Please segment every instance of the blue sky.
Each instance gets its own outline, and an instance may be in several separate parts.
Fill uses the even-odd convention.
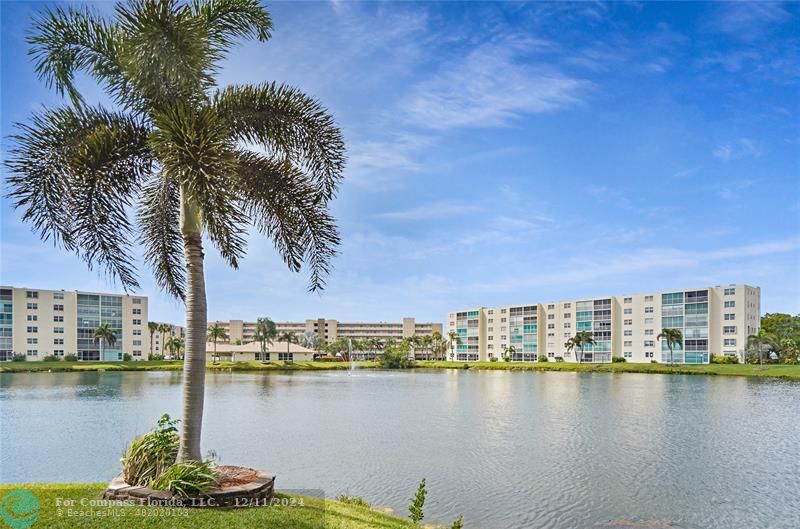
[[[253,236],[248,257],[238,271],[228,269],[212,250],[207,255],[209,318],[254,318],[265,314],[279,320],[325,317],[341,319],[396,320],[407,315],[441,322],[450,309],[744,282],[762,287],[762,308],[767,311],[800,312],[800,4],[696,3],[537,4],[495,3],[270,3],[275,25],[272,41],[238,47],[220,74],[220,84],[277,80],[296,85],[323,101],[335,115],[347,138],[349,159],[345,182],[333,206],[344,241],[326,292],[320,295],[306,293],[306,276],[288,272],[265,239]],[[38,241],[5,201],[2,205],[2,283],[18,286],[96,290],[116,288],[73,256]],[[35,78],[23,39],[31,16],[43,4],[2,2],[2,128],[4,152],[13,121],[22,121],[42,105],[60,102]],[[157,290],[147,269],[141,268],[142,291],[151,298],[151,319],[181,321],[181,306]],[[100,99],[100,92],[86,83],[86,92]],[[108,13],[110,2],[96,7]]]

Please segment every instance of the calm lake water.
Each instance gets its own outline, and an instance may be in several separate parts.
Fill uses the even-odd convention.
[[[280,489],[322,489],[329,498],[345,491],[403,515],[419,479],[427,477],[426,523],[448,523],[463,512],[468,529],[659,527],[694,529],[800,529],[800,383],[728,377],[465,371],[360,372],[353,376],[337,372],[277,374],[208,374],[203,450],[214,449],[223,463],[241,464],[276,472]],[[120,455],[130,438],[149,429],[163,412],[180,415],[180,374],[179,373],[56,373],[0,374],[0,482],[49,481],[106,481],[118,472]]]

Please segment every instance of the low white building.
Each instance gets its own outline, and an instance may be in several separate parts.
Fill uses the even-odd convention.
[[[240,345],[227,342],[216,342],[216,353],[218,361],[252,362],[265,360],[273,362],[280,361],[296,361],[300,362],[313,361],[316,352],[294,343],[289,343],[287,348],[287,342],[276,341],[267,345],[267,359],[262,359],[261,342],[252,342]],[[208,361],[214,361],[215,347],[214,342],[209,342],[206,347]]]

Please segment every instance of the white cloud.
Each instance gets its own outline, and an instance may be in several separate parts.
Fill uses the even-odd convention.
[[[725,162],[744,157],[751,156],[760,156],[761,151],[757,145],[753,140],[746,138],[740,138],[734,142],[723,144],[716,147],[712,152],[713,156]]]
[[[479,45],[462,58],[447,65],[433,78],[418,85],[403,106],[411,123],[424,128],[440,130],[467,127],[492,127],[506,125],[521,115],[553,111],[580,103],[582,94],[591,84],[587,81],[570,77],[551,67],[533,67],[525,61],[538,52],[552,47],[548,42],[528,37],[517,36]]]
[[[712,27],[718,31],[730,34],[743,40],[751,40],[760,36],[768,26],[784,23],[790,19],[791,15],[780,3],[774,2],[725,2],[720,4],[721,10],[713,22]]]
[[[409,209],[382,213],[375,216],[378,218],[390,220],[405,221],[413,221],[438,219],[474,213],[481,211],[480,207],[474,204],[443,202],[434,202]]]

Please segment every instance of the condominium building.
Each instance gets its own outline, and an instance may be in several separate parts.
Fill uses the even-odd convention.
[[[300,322],[275,322],[278,332],[292,332],[296,334],[300,334],[308,331],[317,333],[323,343],[328,343],[340,338],[362,339],[371,338],[398,340],[415,335],[430,335],[434,332],[442,332],[443,326],[439,323],[426,323],[416,322],[414,318],[406,317],[400,322],[344,322],[324,318],[310,319]],[[244,344],[255,341],[256,327],[256,322],[248,322],[240,320],[210,322],[209,325],[218,324],[225,328],[229,341],[234,343],[240,340]]]
[[[0,361],[10,361],[16,353],[24,355],[28,361],[42,360],[45,356],[54,355],[60,357],[73,354],[80,360],[95,360],[114,361],[123,359],[123,354],[128,353],[135,359],[146,359],[147,335],[148,300],[147,296],[138,296],[76,291],[54,290],[0,286]],[[107,343],[101,344],[94,339],[95,329],[106,322],[114,331],[117,340],[113,344]]]
[[[510,356],[511,361],[536,361],[542,353],[550,360],[562,359],[573,362],[610,362],[615,355],[632,362],[708,363],[712,355],[744,357],[748,335],[759,333],[760,325],[760,288],[739,284],[694,289],[603,297],[496,307],[480,307],[451,312],[447,316],[447,332],[456,332],[460,340],[450,359],[456,361],[483,361]],[[666,341],[656,339],[663,328],[681,329],[684,344],[670,352]],[[568,348],[566,342],[581,331],[591,332],[595,344],[586,345],[580,358],[581,350]]]

